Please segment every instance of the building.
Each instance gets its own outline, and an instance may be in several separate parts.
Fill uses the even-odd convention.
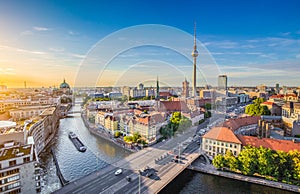
[[[7,91],[7,86],[5,85],[0,85],[0,92],[5,91]]]
[[[231,151],[236,157],[240,152],[242,147],[242,143],[236,136],[233,132],[233,131],[226,127],[214,127],[207,133],[202,137],[202,150],[206,152],[209,155],[214,157],[215,156],[219,154],[224,154],[228,151]]]
[[[183,86],[182,91],[182,95],[180,95],[184,98],[188,98],[189,96],[189,82],[185,79],[182,83]]]
[[[0,150],[1,151],[0,160],[0,193],[36,193],[41,191],[41,186],[40,182],[41,178],[39,173],[39,169],[37,166],[37,159],[35,154],[33,145],[21,145],[13,142],[9,142],[4,144]]]
[[[46,109],[50,107],[48,106],[27,106],[29,107],[24,107],[16,109],[9,110],[9,113],[13,121],[17,121],[22,120],[29,119],[36,116],[38,116]]]
[[[268,148],[272,150],[279,151],[288,152],[292,150],[296,150],[300,151],[300,143],[296,143],[292,141],[288,140],[283,140],[267,138],[261,138],[250,136],[246,136],[238,135],[239,140],[241,141],[243,146],[245,146],[250,145],[255,147],[258,148],[261,146],[265,148]]]
[[[54,106],[46,109],[37,117],[33,118],[30,120],[25,121],[24,128],[26,134],[25,135],[25,140],[26,138],[32,136],[34,143],[36,154],[39,155],[43,150],[50,142],[54,137],[56,133],[59,126],[59,122],[60,116],[59,108],[58,108]]]
[[[268,106],[266,107],[270,110],[271,114],[271,115],[276,116],[281,116],[282,112],[282,110],[281,106],[280,106],[273,102],[271,102],[267,101],[262,103],[259,105],[264,106]]]
[[[17,124],[16,122],[8,121],[0,121],[0,145],[7,143],[5,142],[9,142],[13,141],[16,142],[20,142],[21,144],[25,144],[26,142],[24,130],[24,126],[22,125]]]
[[[63,83],[60,84],[60,88],[59,89],[62,94],[64,94],[68,95],[72,94],[71,89],[68,83],[67,84],[64,78]]]
[[[221,90],[227,90],[227,75],[219,75],[218,78],[218,89]]]
[[[199,54],[197,50],[196,39],[196,24],[195,22],[194,29],[194,45],[193,50],[191,54],[193,58],[193,82],[192,95],[193,97],[197,96],[197,92],[196,89],[197,91],[196,82],[196,69],[197,69],[196,65],[196,61]]]
[[[118,119],[117,117],[112,115],[113,114],[106,114],[105,117],[104,122],[104,126],[107,131],[112,134],[114,134],[114,132],[118,130]]]
[[[215,90],[211,89],[203,89],[205,90],[200,90],[199,95],[200,98],[207,99],[212,99],[216,97],[216,93]]]
[[[164,113],[154,112],[156,111],[149,113],[151,114],[146,114],[140,111],[135,111],[135,113],[133,114],[122,115],[120,119],[120,132],[124,135],[132,135],[136,132],[138,132],[146,141],[149,145],[153,144],[154,143],[160,138],[160,134],[159,132],[160,128],[166,125],[167,125],[167,123],[166,118]]]

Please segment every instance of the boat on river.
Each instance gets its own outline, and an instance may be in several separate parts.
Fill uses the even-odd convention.
[[[78,151],[83,152],[85,152],[87,148],[86,147],[79,139],[77,135],[73,132],[69,132],[69,137],[72,142]]]

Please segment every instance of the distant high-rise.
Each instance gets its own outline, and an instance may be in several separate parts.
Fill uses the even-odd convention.
[[[280,87],[278,83],[276,83],[276,93],[279,94],[280,92]]]
[[[156,98],[158,101],[160,96],[159,91],[159,82],[158,77],[157,75],[157,79],[156,90]]]
[[[196,97],[195,96],[197,95],[196,90],[196,58],[197,58],[199,54],[197,50],[196,39],[196,22],[194,25],[194,46],[193,50],[191,54],[194,60],[193,65],[193,91],[192,96]]]
[[[219,75],[218,78],[218,89],[221,90],[227,90],[227,75]]]
[[[182,93],[182,97],[186,98],[189,97],[189,83],[186,79],[181,83],[183,84]]]

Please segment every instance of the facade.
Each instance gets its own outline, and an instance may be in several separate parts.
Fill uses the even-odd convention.
[[[236,157],[240,152],[242,147],[242,143],[231,130],[226,127],[214,127],[207,133],[202,137],[202,150],[206,152],[209,155],[213,157],[219,154],[224,154],[228,151],[231,151]]]
[[[112,115],[106,115],[104,121],[104,125],[105,129],[109,131],[111,134],[115,134],[113,133],[118,130],[118,118]]]
[[[57,107],[53,106],[54,107],[50,107],[42,112],[39,116],[31,120],[26,121],[24,127],[26,134],[25,138],[26,137],[32,136],[34,141],[35,149],[37,155],[39,155],[45,147],[46,147],[56,134],[59,124],[60,115],[59,110]]]
[[[17,121],[27,119],[29,119],[33,117],[38,116],[46,109],[50,107],[48,106],[30,106],[28,107],[24,107],[16,109],[13,109],[8,112],[13,120],[13,121]]]
[[[215,90],[211,89],[207,89],[203,90],[200,90],[199,95],[200,98],[206,99],[210,99],[215,98],[216,95]]]
[[[188,98],[189,96],[189,82],[185,79],[183,83],[182,81],[183,86],[182,91],[182,95],[181,96],[185,98]]]
[[[219,75],[218,78],[218,89],[221,90],[227,90],[227,75]]]
[[[13,142],[3,144],[3,148],[1,148],[0,163],[0,193],[36,193],[41,191],[39,168],[37,168],[36,163],[37,163],[36,158],[34,151],[33,145],[24,145],[26,146],[17,145]]]

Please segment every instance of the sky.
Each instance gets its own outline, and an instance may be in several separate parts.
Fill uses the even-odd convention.
[[[119,86],[126,85],[133,86],[143,82],[147,86],[155,86],[155,81],[158,77],[161,83],[166,86],[180,86],[185,78],[191,82],[193,60],[190,54],[193,49],[193,43],[194,23],[196,22],[197,40],[199,55],[197,59],[197,86],[202,86],[206,84],[216,85],[218,74],[227,74],[229,86],[254,86],[262,84],[273,86],[277,83],[290,86],[300,86],[300,14],[299,10],[300,1],[296,0],[279,1],[275,0],[258,0],[240,1],[236,0],[188,1],[129,0],[125,1],[71,1],[46,0],[42,1],[0,0],[0,85],[6,85],[11,88],[24,86],[25,80],[27,87],[57,87],[65,79],[72,86]]]

